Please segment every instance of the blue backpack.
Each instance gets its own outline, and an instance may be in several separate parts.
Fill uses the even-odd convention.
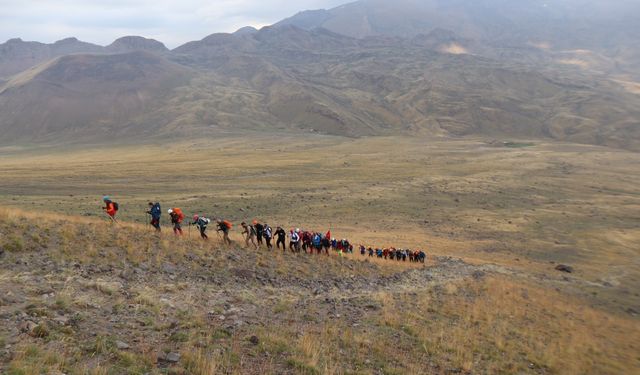
[[[160,203],[155,203],[151,209],[150,212],[152,217],[158,219],[160,218],[161,214],[161,207]]]

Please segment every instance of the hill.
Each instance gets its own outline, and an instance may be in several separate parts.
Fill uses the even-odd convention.
[[[0,339],[5,349],[0,352],[0,370],[9,374],[28,373],[188,373],[192,374],[245,373],[337,374],[349,372],[438,373],[541,372],[548,373],[619,372],[630,373],[637,370],[638,329],[632,320],[603,313],[534,280],[529,282],[510,275],[509,269],[488,265],[473,265],[449,258],[431,257],[428,267],[413,268],[315,255],[294,255],[220,247],[216,242],[205,243],[188,238],[180,240],[151,233],[138,226],[106,227],[98,221],[67,217],[28,214],[0,211],[0,229],[5,236],[0,254],[0,263],[13,265],[0,273],[6,292],[0,296]]]

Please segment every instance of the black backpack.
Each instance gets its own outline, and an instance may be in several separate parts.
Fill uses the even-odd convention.
[[[116,212],[117,211],[119,210],[119,206],[117,202],[112,202],[113,206]]]

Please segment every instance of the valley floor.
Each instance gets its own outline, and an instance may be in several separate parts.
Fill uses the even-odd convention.
[[[519,141],[512,143],[396,137],[352,139],[311,135],[305,138],[254,134],[164,145],[41,149],[12,147],[0,150],[0,205],[7,207],[0,214],[0,279],[4,288],[0,296],[0,368],[9,374],[62,373],[421,373],[634,373],[640,369],[638,341],[640,216],[640,154],[590,146]],[[234,221],[258,219],[277,225],[327,231],[365,245],[425,248],[431,260],[425,267],[333,257],[285,256],[202,243],[194,238],[177,241],[167,234],[159,239],[142,225],[148,200]],[[110,194],[121,204],[124,228],[112,229],[100,218],[100,196]],[[567,275],[553,269],[560,263],[571,265],[576,271]]]

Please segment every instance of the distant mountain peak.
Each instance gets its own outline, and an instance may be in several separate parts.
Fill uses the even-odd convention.
[[[166,46],[162,43],[156,40],[152,39],[145,38],[140,36],[126,36],[120,38],[116,40],[110,45],[106,47],[108,51],[113,52],[145,51],[158,52],[167,52],[168,50]]]
[[[234,35],[249,35],[257,33],[259,31],[254,27],[250,26],[246,26],[239,29],[235,32],[234,31]]]
[[[79,40],[75,37],[70,37],[66,38],[57,41],[53,44],[63,44],[79,42]]]

